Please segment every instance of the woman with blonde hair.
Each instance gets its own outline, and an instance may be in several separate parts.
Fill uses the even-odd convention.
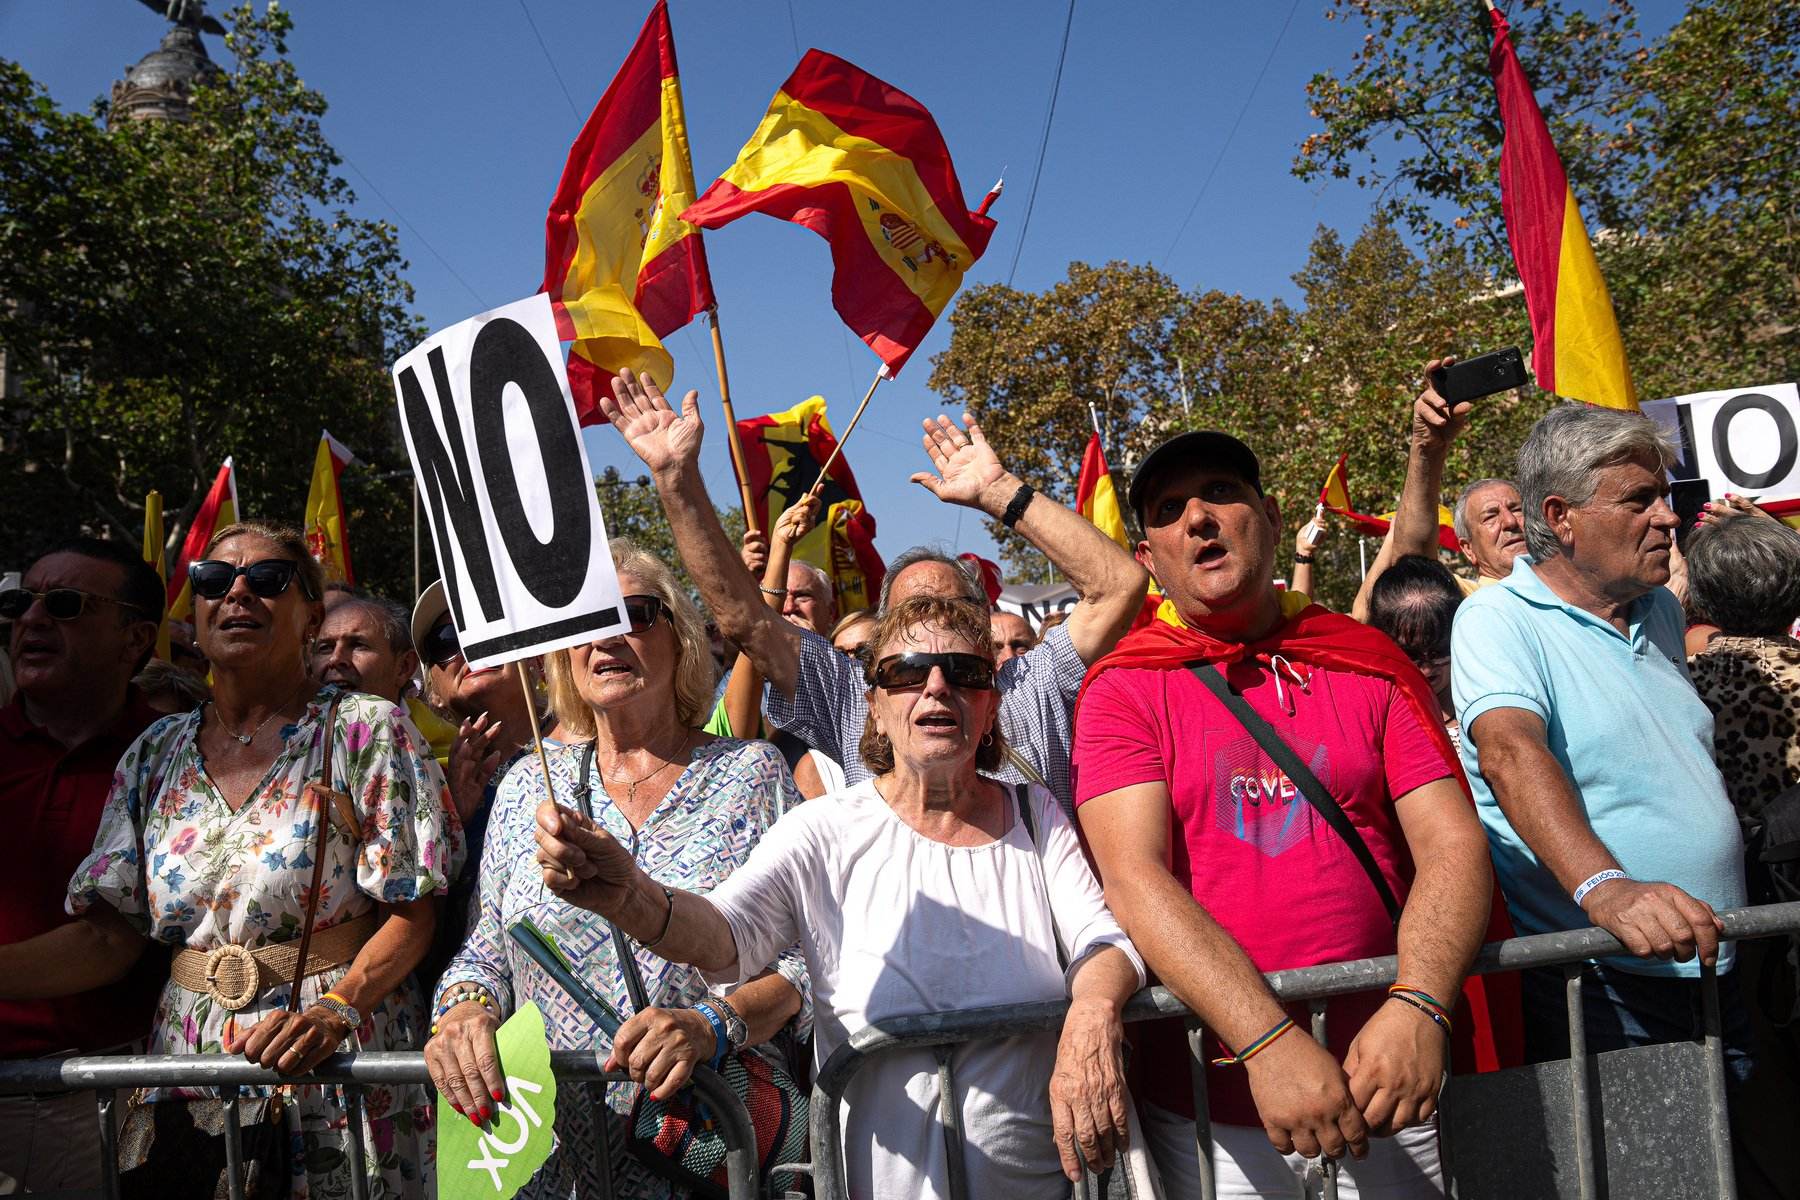
[[[494,1056],[495,1031],[507,1015],[531,1001],[543,1012],[552,1048],[578,1050],[606,1041],[603,1031],[511,938],[507,930],[526,918],[556,944],[588,987],[628,1019],[613,1043],[612,1062],[661,1099],[674,1094],[698,1064],[715,1062],[723,1048],[754,1049],[780,1064],[811,1025],[805,970],[796,950],[722,998],[712,996],[699,972],[648,953],[658,940],[652,931],[621,948],[606,921],[544,890],[533,857],[535,811],[550,799],[609,831],[642,869],[667,885],[703,893],[723,882],[797,795],[783,759],[768,743],[711,737],[697,728],[712,707],[712,661],[703,620],[664,564],[625,539],[611,542],[630,630],[547,656],[551,705],[568,736],[586,739],[547,750],[551,787],[535,755],[519,761],[502,782],[491,812],[468,939],[439,982],[433,1037],[425,1049],[433,1081],[452,1104],[479,1123],[504,1092]],[[597,1085],[557,1105],[557,1150],[520,1195],[534,1197],[603,1194],[601,1180],[611,1179],[615,1194],[656,1198],[686,1195],[625,1153],[625,1120],[635,1095],[630,1087]],[[598,1161],[596,1119],[606,1120],[607,1162]],[[633,982],[641,983],[646,1008],[632,1003]]]
[[[403,709],[374,696],[311,681],[305,651],[322,618],[320,569],[295,531],[239,522],[220,530],[190,569],[198,642],[214,674],[210,701],[152,724],[121,759],[91,854],[69,885],[68,909],[80,919],[32,941],[0,948],[0,996],[48,998],[79,992],[123,976],[152,942],[175,951],[151,1036],[151,1054],[230,1053],[290,1076],[305,1073],[339,1050],[410,1050],[423,1040],[423,999],[409,977],[433,936],[437,893],[460,851],[441,775]],[[324,1198],[351,1194],[352,1137],[361,1137],[371,1197],[421,1197],[434,1194],[431,1110],[423,1087],[370,1089],[357,1135],[333,1088],[249,1088],[239,1106],[249,1195]],[[212,1089],[164,1088],[137,1097],[120,1141],[123,1195],[223,1195],[225,1102]]]

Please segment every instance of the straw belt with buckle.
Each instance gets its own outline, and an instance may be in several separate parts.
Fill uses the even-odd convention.
[[[224,1010],[236,1012],[250,1005],[268,988],[293,981],[299,960],[299,941],[250,948],[234,944],[219,945],[210,951],[184,947],[173,955],[171,971],[172,981],[186,990],[210,995]],[[303,976],[313,976],[350,962],[381,925],[380,914],[373,911],[360,917],[313,933]]]

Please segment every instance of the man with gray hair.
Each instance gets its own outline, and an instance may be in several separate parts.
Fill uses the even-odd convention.
[[[311,649],[312,673],[320,684],[335,683],[352,690],[364,691],[403,706],[420,664],[410,636],[408,614],[399,605],[342,585],[326,589],[325,614]]]
[[[1045,554],[1081,596],[1068,621],[1032,652],[1007,663],[998,674],[1001,731],[1013,753],[996,777],[1010,782],[1042,782],[1070,815],[1074,813],[1069,764],[1073,704],[1088,665],[1106,653],[1128,629],[1145,596],[1149,574],[1082,516],[1044,497],[1005,469],[971,417],[962,428],[943,417],[925,423],[924,442],[935,470],[911,476],[940,500],[977,509],[1019,533]],[[696,393],[688,392],[677,415],[653,382],[624,369],[601,404],[607,417],[652,472],[681,557],[724,635],[739,646],[767,681],[763,710],[770,724],[793,734],[843,766],[850,785],[872,777],[856,750],[867,719],[867,682],[859,665],[834,649],[827,638],[783,619],[765,604],[757,581],[745,571],[708,498],[698,464],[703,433]],[[923,594],[966,598],[986,613],[989,601],[978,577],[949,554],[921,546],[891,561],[881,590],[881,607]]]
[[[1750,1075],[1747,1027],[1716,910],[1745,904],[1742,839],[1713,756],[1713,718],[1690,684],[1684,655],[1682,606],[1666,588],[1677,518],[1667,503],[1666,472],[1676,454],[1665,433],[1643,415],[1570,404],[1554,408],[1535,425],[1517,456],[1528,549],[1505,580],[1465,600],[1455,620],[1452,642],[1453,695],[1464,733],[1462,753],[1512,920],[1522,935],[1599,925],[1616,936],[1628,952],[1587,964],[1581,1001],[1590,1052],[1699,1037],[1701,964],[1716,965],[1723,1005],[1728,1073],[1739,1083]],[[1567,1054],[1568,1026],[1561,970],[1523,972],[1527,1054],[1540,1062]]]

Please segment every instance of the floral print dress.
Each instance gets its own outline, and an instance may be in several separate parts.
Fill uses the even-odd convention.
[[[328,686],[311,701],[300,721],[282,728],[283,748],[258,787],[234,813],[208,776],[198,743],[202,710],[164,718],[145,731],[121,759],[91,853],[72,879],[66,908],[74,916],[103,901],[157,944],[207,951],[227,943],[251,948],[298,939],[311,883],[318,811],[303,789],[319,779],[325,710],[336,689]],[[314,932],[369,914],[379,902],[400,905],[441,889],[462,858],[461,836],[441,773],[404,709],[369,694],[341,692],[331,745],[335,786],[351,796],[362,834],[360,841],[332,814]],[[435,1194],[434,1104],[424,1086],[367,1089],[363,1132],[370,1197],[427,1197]],[[275,1090],[289,1106],[293,1200],[333,1200],[350,1195],[350,1144],[345,1105],[337,1087],[246,1088],[243,1095],[266,1099]],[[150,1054],[223,1053],[222,1039],[287,1006],[291,984],[279,983],[233,1014],[207,993],[188,990],[168,981],[153,1019]],[[369,1013],[347,1049],[412,1050],[423,1045],[426,1022],[418,987],[410,979]],[[303,980],[301,1007],[330,989],[347,973],[347,964]],[[214,1089],[153,1089],[143,1097],[150,1102],[217,1099]]]
[[[506,931],[525,916],[557,944],[583,981],[626,1018],[634,1012],[606,920],[570,905],[545,888],[536,858],[535,811],[547,795],[543,770],[534,755],[518,760],[498,789],[481,853],[479,886],[469,914],[468,938],[438,984],[438,997],[456,982],[477,982],[495,996],[504,1017],[531,1001],[542,1011],[552,1050],[605,1047],[609,1040],[564,990],[518,947]],[[702,745],[655,810],[634,831],[607,795],[595,766],[585,807],[577,791],[585,744],[557,747],[547,755],[557,802],[591,814],[659,883],[700,894],[712,890],[742,864],[763,834],[799,795],[781,753],[767,742],[717,739]],[[517,1195],[528,1200],[622,1196],[638,1200],[679,1200],[687,1191],[653,1175],[625,1152],[626,1120],[640,1088],[630,1083],[603,1087],[567,1084],[559,1092],[555,1130],[557,1150]],[[711,991],[695,967],[672,963],[640,947],[634,954],[651,1003],[664,1007],[691,1007]],[[811,999],[804,962],[797,946],[782,954],[775,969],[801,993],[801,1011],[774,1041],[756,1049],[783,1065],[803,1056],[796,1052],[811,1032]],[[597,1100],[613,1112],[605,1133],[611,1152],[604,1163],[595,1154]]]

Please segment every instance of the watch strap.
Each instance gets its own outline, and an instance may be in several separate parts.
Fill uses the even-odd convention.
[[[1007,529],[1013,529],[1024,514],[1036,492],[1029,484],[1021,483],[1001,517],[1001,522]]]

